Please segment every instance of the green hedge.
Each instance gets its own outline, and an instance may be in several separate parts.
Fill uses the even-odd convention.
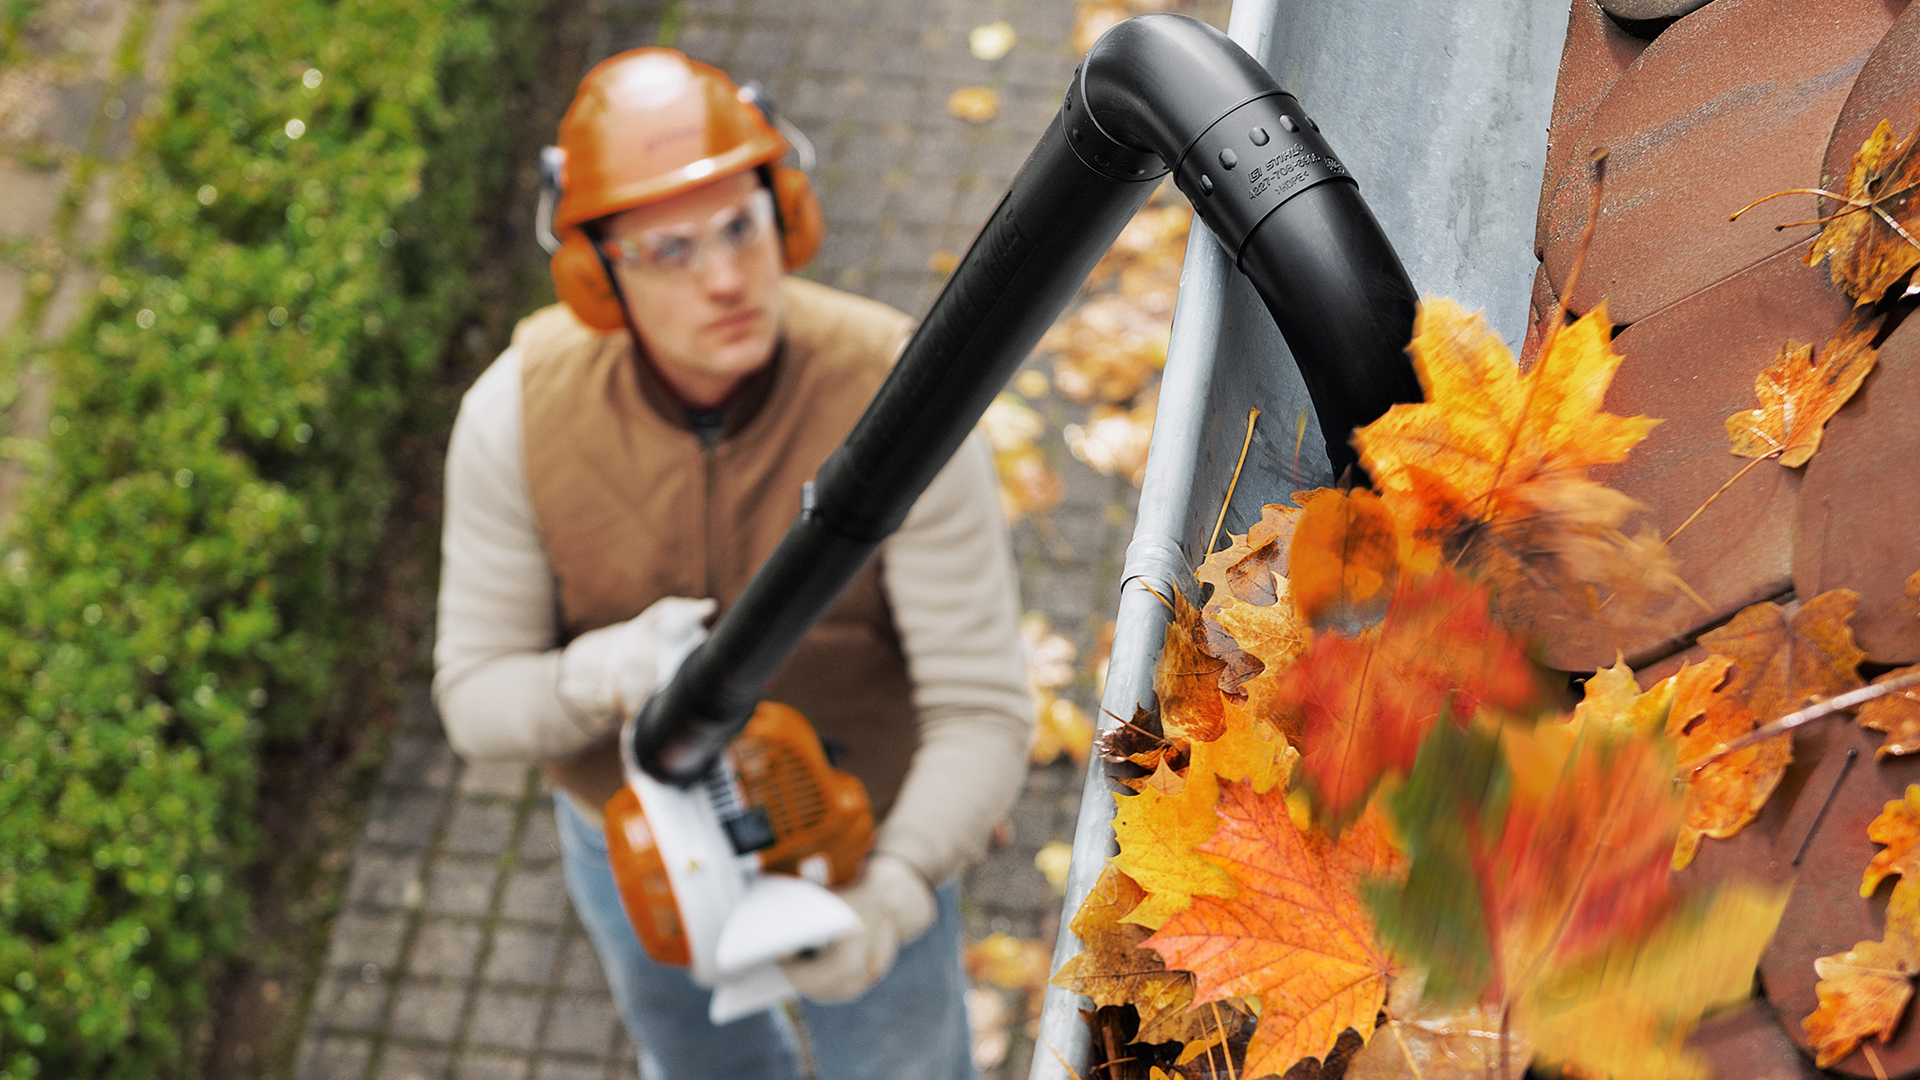
[[[298,738],[313,718],[344,707],[334,687],[353,640],[352,598],[384,527],[396,480],[388,456],[415,389],[436,372],[454,328],[472,316],[468,278],[504,175],[509,75],[526,72],[537,10],[526,0],[206,0],[175,48],[170,87],[124,175],[119,222],[91,308],[53,358],[57,379],[48,473],[23,502],[0,581],[0,1078],[185,1076],[194,1072],[192,1031],[208,1016],[211,981],[238,943],[247,900],[232,884],[255,852],[251,814],[262,740]]]

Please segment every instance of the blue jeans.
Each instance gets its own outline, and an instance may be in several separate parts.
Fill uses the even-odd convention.
[[[622,1019],[638,1050],[643,1080],[697,1080],[701,1078],[799,1080],[805,1073],[800,1045],[810,1050],[817,1080],[969,1080],[975,1078],[964,1001],[966,981],[960,967],[960,928],[957,881],[936,889],[937,919],[923,934],[902,946],[891,970],[863,996],[845,1003],[823,1004],[801,999],[796,1010],[771,1009],[716,1028],[707,1018],[711,991],[694,983],[684,969],[658,965],[646,956],[624,913],[610,869],[603,831],[586,821],[563,792],[555,797],[565,880],[575,908],[601,960]]]

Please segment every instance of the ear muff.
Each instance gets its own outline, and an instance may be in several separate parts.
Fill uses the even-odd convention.
[[[608,277],[603,263],[583,229],[574,228],[565,231],[562,243],[551,259],[550,270],[558,298],[569,306],[576,317],[585,325],[603,332],[619,331],[627,327],[624,311]]]
[[[824,232],[824,216],[807,175],[799,169],[787,166],[775,166],[772,170],[773,190],[781,221],[784,265],[787,272],[796,272],[810,263],[820,248]]]

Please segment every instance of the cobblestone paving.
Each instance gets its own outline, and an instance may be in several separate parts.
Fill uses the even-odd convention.
[[[370,813],[301,1044],[298,1079],[558,1078],[633,1076],[634,1062],[592,951],[565,898],[549,795],[532,769],[464,765],[451,757],[421,687],[414,695]],[[784,115],[810,136],[820,155],[814,174],[828,221],[827,242],[807,276],[875,297],[918,315],[933,301],[942,277],[929,266],[937,252],[962,250],[993,207],[1053,112],[1077,59],[1066,42],[1074,8],[1070,0],[798,0],[690,0],[677,4],[611,1],[598,12],[592,59],[641,44],[670,43],[772,91]],[[1099,476],[1066,455],[1057,431],[1086,412],[1052,397],[1040,405],[1067,493],[1046,544],[1029,524],[1015,530],[1026,609],[1043,613],[1088,656],[1111,612],[1136,494],[1125,481]],[[996,932],[1051,941],[1061,903],[1034,865],[1034,854],[1049,841],[1070,841],[1081,787],[1081,769],[1064,762],[1034,770],[993,851],[964,882],[967,941]],[[989,85],[1001,95],[1000,116],[977,127],[945,114],[953,89]],[[966,37],[974,26],[1001,19],[1013,23],[1019,42],[1007,57],[990,63],[971,56]],[[1025,1077],[1031,1053],[1021,994],[1004,993],[1015,1018],[1009,1052],[985,1077]],[[1065,693],[1090,712],[1098,704],[1091,675]]]

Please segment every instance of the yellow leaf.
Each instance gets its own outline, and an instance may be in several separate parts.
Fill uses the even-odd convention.
[[[949,97],[946,108],[950,115],[968,122],[978,124],[989,122],[997,116],[1000,104],[998,94],[988,87],[966,87],[954,91]]]
[[[989,61],[997,60],[1007,55],[1017,41],[1014,27],[1003,19],[974,27],[969,34],[970,51],[976,58]]]
[[[1513,1019],[1533,1037],[1540,1063],[1570,1065],[1575,1075],[1629,1077],[1639,1080],[1689,1080],[1705,1075],[1699,1056],[1684,1045],[1686,1038],[1706,1012],[1750,998],[1754,971],[1785,907],[1788,889],[1742,883],[1723,886],[1708,900],[1676,914],[1643,940],[1618,942],[1597,957],[1538,985],[1515,1005]]]
[[[1125,916],[1123,920],[1155,930],[1176,913],[1186,908],[1195,895],[1228,896],[1235,890],[1234,879],[1195,850],[1211,836],[1218,825],[1214,807],[1218,788],[1211,770],[1191,768],[1179,793],[1170,796],[1150,786],[1134,795],[1116,795],[1115,836],[1120,849],[1112,864],[1140,885],[1146,898]]]
[[[1047,942],[1018,938],[1002,933],[995,933],[968,947],[964,953],[964,965],[971,978],[1006,990],[1037,990],[1046,984],[1051,961],[1051,946]]]

